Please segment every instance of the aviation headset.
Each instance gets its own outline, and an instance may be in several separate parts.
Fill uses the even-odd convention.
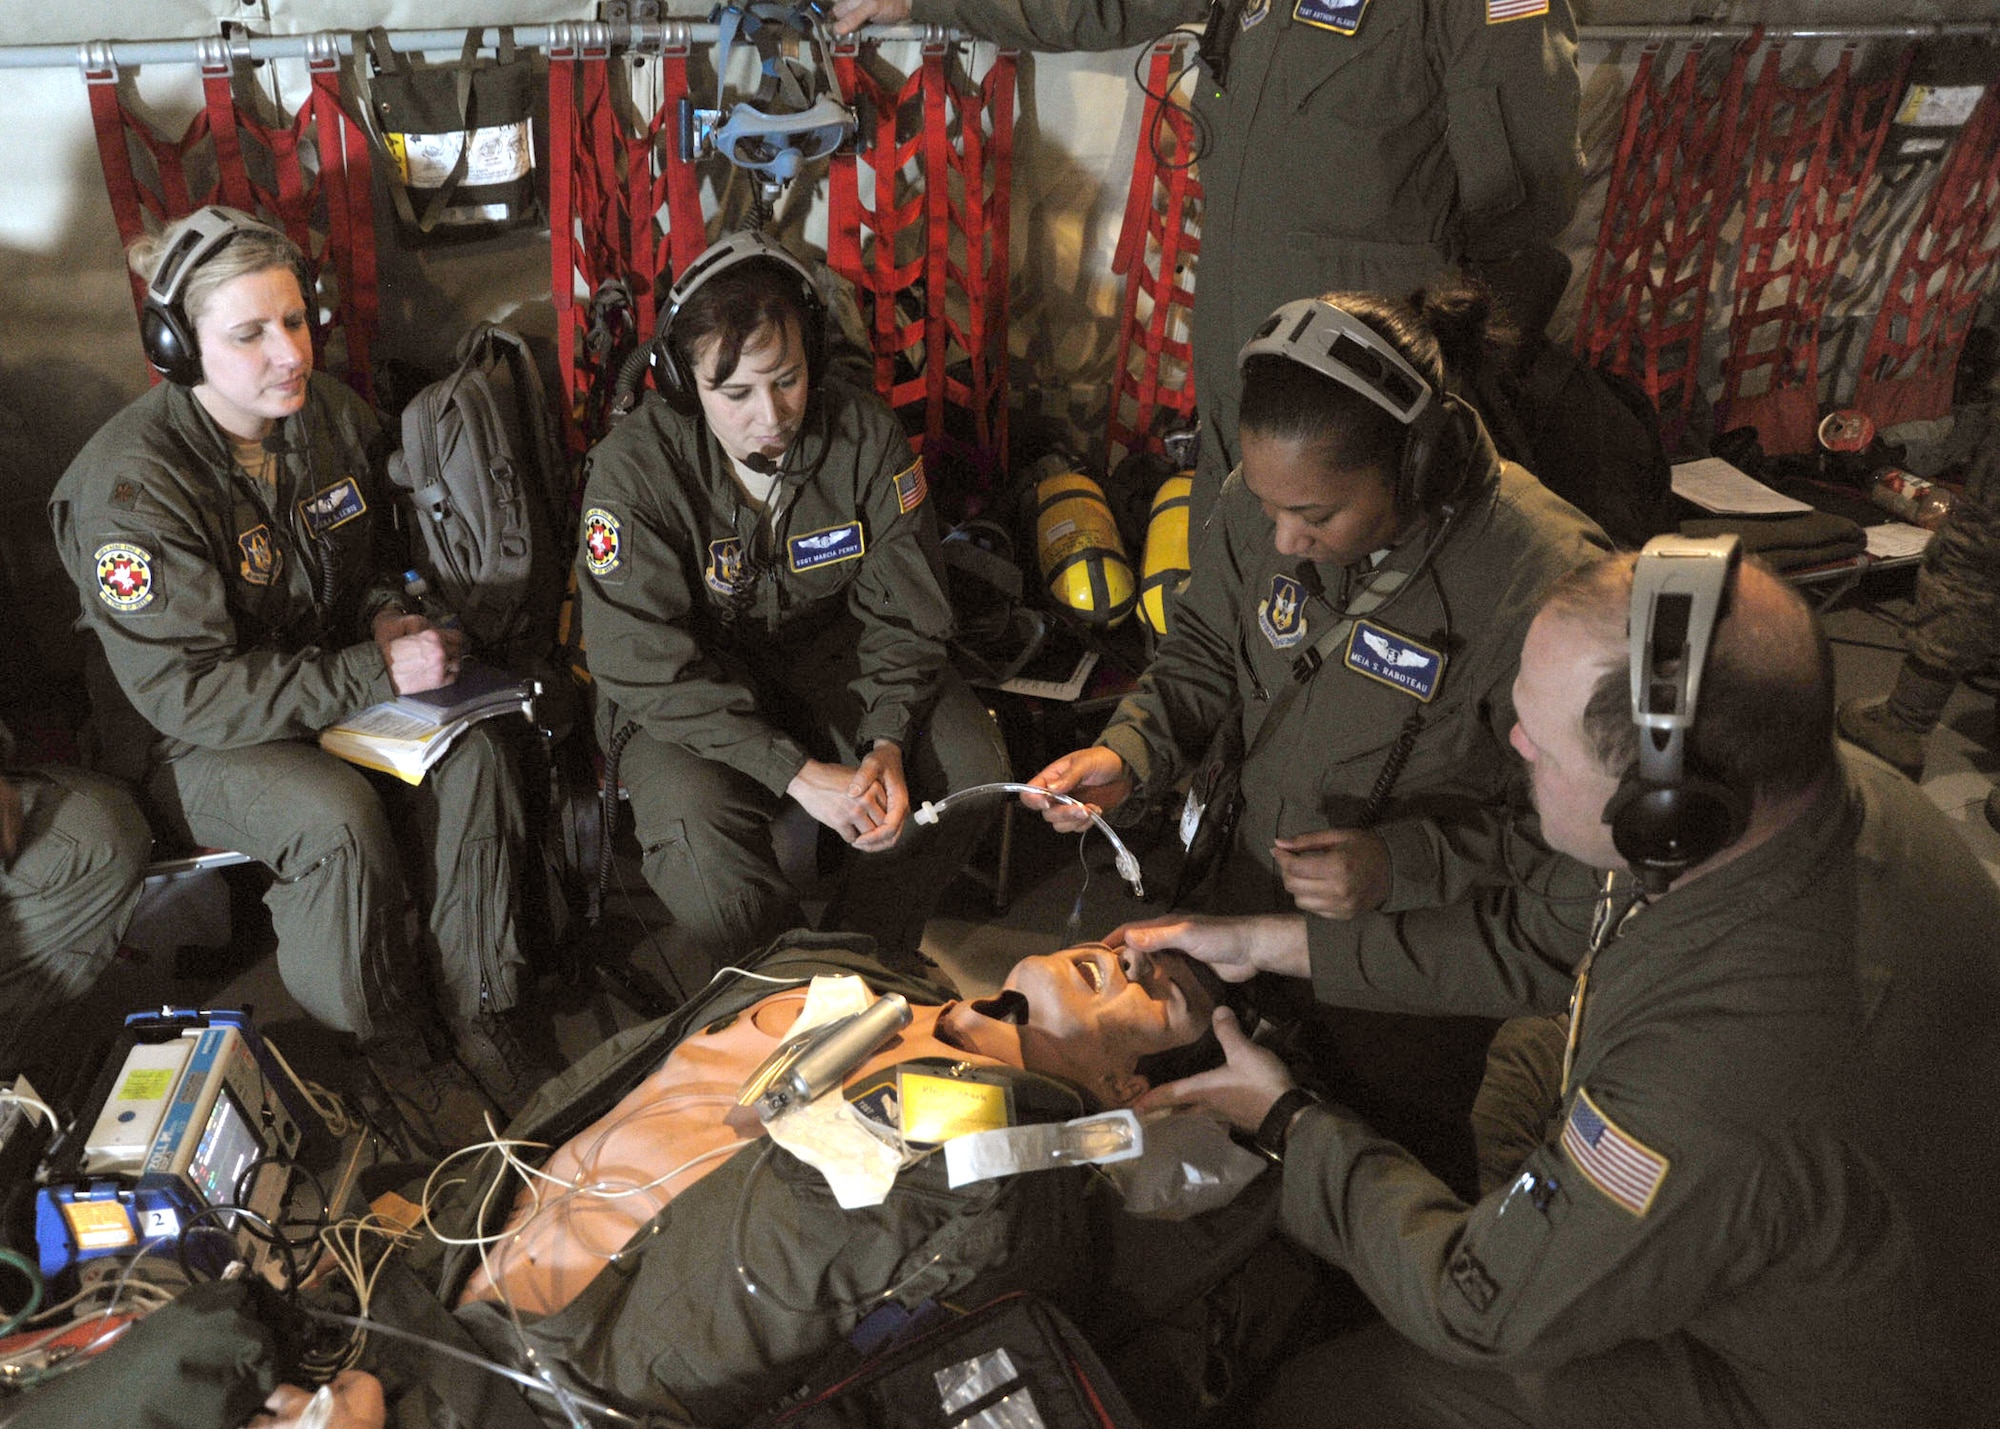
[[[698,381],[688,357],[676,349],[672,326],[691,298],[704,284],[745,262],[764,258],[780,266],[797,285],[792,294],[801,313],[809,381],[816,390],[824,370],[828,319],[826,303],[812,272],[777,242],[760,232],[745,229],[716,242],[697,257],[672,287],[657,324],[648,359],[655,387],[675,409],[690,414],[699,413]]]
[[[1751,802],[1745,793],[1695,770],[1686,742],[1695,722],[1702,679],[1715,628],[1727,607],[1729,586],[1740,560],[1740,540],[1735,535],[1698,539],[1666,534],[1648,541],[1634,569],[1628,628],[1631,711],[1639,733],[1639,753],[1603,812],[1616,848],[1651,894],[1663,893],[1674,876],[1701,863],[1742,837]]]
[[[1408,429],[1395,481],[1394,498],[1397,511],[1432,510],[1450,501],[1460,490],[1472,446],[1471,413],[1455,396],[1439,392],[1388,340],[1363,321],[1323,298],[1294,299],[1277,309],[1239,351],[1238,367],[1257,355],[1276,355],[1292,360],[1362,395]]]
[[[271,227],[212,204],[193,213],[153,266],[141,319],[141,338],[145,355],[156,372],[174,384],[193,387],[203,381],[197,331],[184,306],[186,285],[194,273],[228,244],[245,233],[260,232],[281,239],[291,248],[290,240]],[[310,308],[311,278],[301,262],[294,260],[292,265]]]

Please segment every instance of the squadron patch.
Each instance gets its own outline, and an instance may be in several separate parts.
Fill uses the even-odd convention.
[[[344,477],[298,503],[299,512],[311,535],[316,538],[360,516],[368,509],[354,478]]]
[[[922,458],[920,457],[894,479],[900,513],[907,514],[916,509],[923,501],[927,493],[927,486]]]
[[[1273,574],[1270,595],[1258,605],[1257,614],[1260,629],[1273,648],[1283,650],[1297,645],[1306,637],[1307,625],[1304,615],[1305,590],[1299,581],[1285,574]]]
[[[709,542],[708,559],[704,574],[705,582],[711,590],[723,595],[732,595],[743,573],[744,555],[742,538],[734,536]]]
[[[587,569],[594,576],[603,577],[619,569],[621,555],[621,529],[618,519],[603,508],[588,508],[583,515],[583,545]]]
[[[856,521],[789,538],[787,543],[790,566],[794,573],[803,573],[820,567],[858,558],[865,553],[865,537],[861,523]]]
[[[1345,663],[1353,671],[1409,694],[1425,704],[1434,698],[1439,687],[1446,658],[1442,652],[1412,640],[1387,627],[1365,620],[1357,620],[1348,640]]]
[[[107,605],[121,613],[135,613],[147,607],[156,595],[150,552],[133,544],[114,542],[99,547],[94,555],[98,594]]]
[[[1269,15],[1271,8],[1271,0],[1247,0],[1240,17],[1240,31],[1247,31],[1263,21]]]
[[[239,534],[238,541],[242,556],[238,570],[243,580],[253,585],[268,586],[272,584],[280,567],[281,558],[268,525],[261,523]]]
[[[1368,0],[1296,0],[1293,16],[1295,21],[1347,36],[1357,33],[1368,5]]]
[[[1544,16],[1549,12],[1548,0],[1486,0],[1486,24],[1493,25],[1524,18]]]
[[[1565,1123],[1560,1143],[1569,1159],[1600,1192],[1637,1217],[1648,1211],[1670,1167],[1670,1160],[1621,1129],[1597,1107],[1583,1088],[1579,1088]]]

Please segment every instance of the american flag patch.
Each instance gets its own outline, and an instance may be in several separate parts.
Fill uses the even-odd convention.
[[[1646,1214],[1669,1168],[1669,1160],[1621,1130],[1596,1107],[1584,1089],[1579,1089],[1562,1133],[1562,1146],[1572,1163],[1603,1193],[1636,1216]]]
[[[911,466],[894,478],[900,512],[906,514],[917,508],[925,499],[927,488],[922,459],[918,458]]]
[[[1490,25],[1519,19],[1546,15],[1549,11],[1548,0],[1487,0],[1486,11],[1486,22]]]

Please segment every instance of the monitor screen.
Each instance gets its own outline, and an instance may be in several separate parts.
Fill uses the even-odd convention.
[[[188,1176],[211,1205],[234,1205],[235,1190],[244,1170],[264,1152],[262,1142],[233,1092],[227,1086],[221,1088],[188,1168]]]

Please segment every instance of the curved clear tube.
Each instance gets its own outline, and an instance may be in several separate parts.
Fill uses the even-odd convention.
[[[912,816],[918,824],[935,824],[944,811],[960,800],[980,795],[1033,793],[1084,810],[1114,848],[1116,871],[1131,889],[1133,896],[1143,900],[1145,895],[1139,862],[1116,833],[1095,808],[1070,795],[1032,784],[1008,781],[982,784],[955,791],[936,801],[925,800]]]

